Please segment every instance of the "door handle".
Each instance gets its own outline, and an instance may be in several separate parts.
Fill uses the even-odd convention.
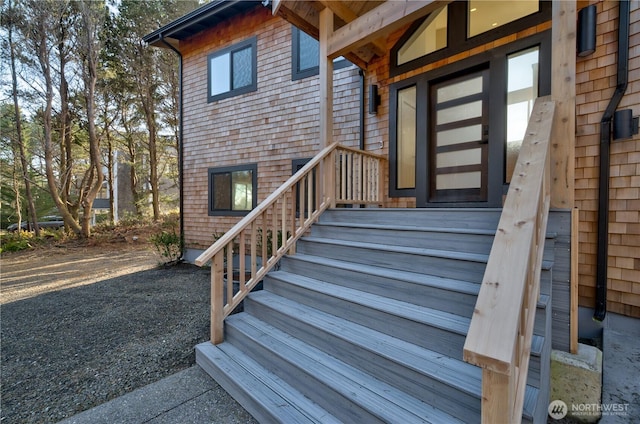
[[[489,126],[487,125],[483,125],[482,128],[482,140],[481,138],[480,144],[488,144],[489,140]]]

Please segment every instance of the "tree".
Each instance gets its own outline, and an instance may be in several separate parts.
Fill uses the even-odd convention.
[[[84,97],[86,112],[89,147],[89,159],[90,165],[83,179],[83,183],[86,187],[85,196],[82,197],[81,204],[83,209],[82,226],[82,235],[88,237],[90,233],[90,225],[93,202],[102,186],[104,179],[102,168],[102,158],[100,148],[100,141],[96,127],[96,83],[98,78],[100,43],[99,34],[106,11],[105,4],[89,0],[83,0],[79,2],[81,28],[79,41]]]
[[[7,30],[7,40],[9,52],[12,81],[12,95],[14,107],[15,119],[14,162],[14,170],[17,170],[17,161],[15,161],[16,154],[20,160],[20,166],[25,192],[28,209],[28,223],[32,223],[36,236],[40,236],[40,231],[29,178],[28,173],[28,166],[23,137],[22,122],[18,97],[18,92],[16,66],[16,50],[13,37],[17,16],[12,5],[11,0],[8,3],[8,8],[3,15],[3,20]],[[13,183],[16,205],[16,213],[18,222],[22,221],[19,185],[14,173]]]

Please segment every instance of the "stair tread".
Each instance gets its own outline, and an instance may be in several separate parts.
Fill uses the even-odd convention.
[[[429,256],[486,263],[488,259],[488,255],[484,254],[471,253],[451,251],[435,249],[411,247],[394,245],[389,245],[356,241],[345,240],[308,236],[301,239],[305,241],[326,244],[338,244],[344,246],[362,248],[408,254]]]
[[[205,341],[197,347],[207,358],[215,362],[218,367],[235,382],[243,387],[251,387],[244,392],[250,396],[280,422],[337,424],[341,422],[320,406],[313,402],[276,375],[268,371],[241,351],[229,343],[223,343],[217,346]]]
[[[374,229],[379,229],[399,231],[411,231],[434,232],[438,232],[456,234],[463,234],[480,235],[495,236],[495,230],[483,229],[448,227],[425,226],[413,225],[381,224],[376,224],[353,222],[344,222],[322,221],[314,224],[320,226],[329,226],[351,228]]]
[[[466,335],[470,324],[470,318],[442,311],[372,294],[326,282],[321,280],[303,276],[285,271],[280,270],[270,272],[267,277],[278,279],[287,283],[299,286],[331,296],[337,297],[348,301],[383,311],[401,317],[462,335]],[[540,356],[544,342],[544,337],[534,334],[532,340],[531,355]],[[269,291],[256,292],[257,296],[262,296]]]
[[[465,335],[470,324],[470,318],[421,306],[341,286],[316,279],[279,270],[270,273],[267,278],[276,278],[289,284],[298,286],[357,304],[382,311],[414,321],[444,329],[458,334]]]
[[[297,253],[292,256],[288,256],[289,259],[321,264],[326,266],[330,266],[334,268],[354,271],[366,274],[371,274],[395,280],[402,280],[428,286],[436,287],[464,293],[478,295],[480,284],[466,281],[414,272],[377,267],[372,265],[363,264],[307,254]]]
[[[330,244],[356,248],[360,248],[397,253],[435,257],[481,263],[488,263],[489,254],[484,254],[461,252],[446,250],[433,249],[381,244],[347,240],[342,240],[329,238],[309,236],[305,236],[300,239],[300,241],[322,244]],[[543,259],[542,266],[543,271],[551,269],[553,265],[553,261]]]
[[[481,371],[478,367],[459,360],[394,337],[333,315],[268,292],[263,292],[252,295],[252,301],[259,302],[282,313],[293,317],[336,337],[341,338],[378,355],[399,363],[406,367],[470,394],[480,396]]]
[[[333,390],[344,395],[374,415],[387,422],[461,422],[450,415],[383,382],[321,351],[246,313],[241,313],[228,318],[227,324],[239,329],[262,345],[303,371],[311,374]]]
[[[495,236],[496,229],[469,228],[455,227],[430,226],[416,225],[381,224],[356,222],[332,221],[320,221],[314,224],[318,226],[352,228],[400,231],[437,232],[442,233]],[[546,239],[552,239],[557,237],[557,232],[546,232]]]

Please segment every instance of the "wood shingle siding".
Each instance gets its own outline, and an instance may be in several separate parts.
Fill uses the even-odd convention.
[[[593,308],[595,301],[597,238],[598,188],[600,140],[600,120],[615,89],[617,65],[618,1],[592,1],[597,7],[597,25],[596,52],[584,58],[577,58],[576,77],[576,119],[577,127],[576,150],[576,206],[580,210],[579,257],[579,305]],[[608,280],[607,309],[612,312],[640,318],[640,137],[636,135],[631,139],[611,142]],[[617,110],[632,109],[634,117],[640,114],[640,3],[631,1],[630,53],[629,58],[629,86]]]
[[[259,6],[249,12],[237,16],[182,43],[184,82],[184,207],[186,248],[204,249],[214,241],[213,235],[223,233],[238,221],[240,217],[208,216],[207,168],[258,163],[258,202],[264,199],[292,174],[292,159],[309,158],[318,152],[319,122],[318,76],[314,76],[293,82],[291,76],[291,25],[280,18],[272,16],[270,9]],[[252,37],[257,36],[257,91],[207,103],[207,55],[218,50]],[[334,140],[348,146],[359,146],[359,96],[360,78],[357,66],[350,66],[334,72]]]

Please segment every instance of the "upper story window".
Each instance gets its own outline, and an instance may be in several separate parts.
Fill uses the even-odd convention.
[[[237,166],[214,168],[209,168],[209,215],[244,215],[253,209],[257,204],[257,164],[249,164]]]
[[[468,12],[468,17],[467,36],[470,38],[475,36],[497,28],[509,23],[537,12],[540,10],[539,0],[524,0],[508,2],[502,1],[480,0],[469,0],[467,8]]]
[[[319,73],[319,43],[316,39],[295,27],[292,25],[292,80],[297,80],[316,75]],[[334,59],[334,70],[340,69],[348,66],[352,63],[342,57]]]
[[[397,56],[397,63],[400,65],[446,47],[447,45],[447,25],[448,7],[444,6],[430,14],[398,51]]]
[[[456,1],[436,10],[422,20],[415,23],[409,29],[398,41],[391,51],[390,76],[395,76],[482,45],[547,21],[551,20],[551,2],[542,0],[495,1],[491,0],[469,0],[467,1]]]
[[[242,42],[213,53],[208,56],[208,102],[211,102],[256,90],[257,86],[256,67],[257,69],[256,36]]]

